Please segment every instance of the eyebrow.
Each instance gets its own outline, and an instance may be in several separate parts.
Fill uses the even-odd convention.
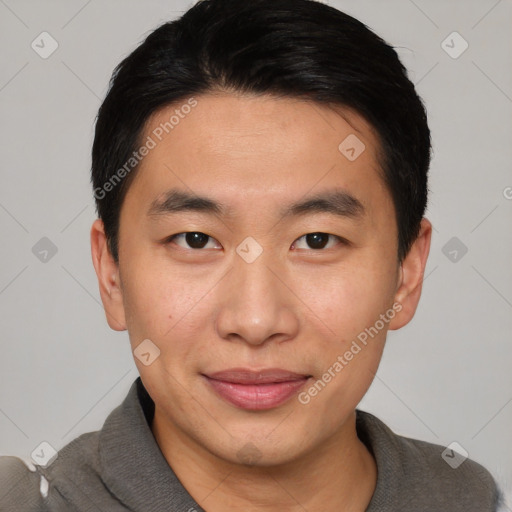
[[[365,213],[365,209],[362,203],[356,198],[343,189],[336,189],[331,191],[318,194],[314,196],[287,206],[279,212],[282,217],[299,216],[314,213],[326,213],[346,218],[361,218]],[[226,206],[207,197],[197,195],[176,189],[171,189],[152,202],[146,214],[151,217],[187,211],[191,211],[223,216],[227,214],[228,210]]]
[[[171,189],[158,198],[153,201],[147,213],[148,216],[157,216],[179,212],[188,211],[193,211],[219,215],[224,214],[225,208],[220,204],[211,199],[175,189]]]
[[[292,204],[281,211],[282,217],[305,215],[311,213],[327,213],[346,218],[357,218],[362,217],[365,213],[365,209],[362,203],[356,198],[347,192],[341,189],[335,189],[335,190],[313,196],[303,201]]]

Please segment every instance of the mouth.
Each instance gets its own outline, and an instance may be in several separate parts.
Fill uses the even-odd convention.
[[[256,371],[242,368],[235,368],[209,374],[202,374],[209,386],[217,395],[231,404],[242,409],[251,410],[265,410],[274,408],[285,403],[303,387],[312,376],[275,368],[264,369]]]

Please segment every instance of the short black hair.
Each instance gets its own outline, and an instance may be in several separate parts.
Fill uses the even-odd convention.
[[[189,101],[192,96],[219,91],[301,98],[324,104],[351,108],[367,120],[377,132],[380,144],[379,159],[383,177],[393,199],[398,230],[398,260],[402,262],[418,234],[427,203],[428,175],[431,153],[430,133],[425,108],[394,49],[358,20],[332,7],[314,0],[200,0],[178,19],[162,24],[114,69],[106,97],[98,111],[92,153],[92,180],[98,215],[103,220],[110,251],[114,259],[118,263],[118,235],[121,204],[139,163],[133,157],[133,153],[140,145],[146,123],[151,114],[168,105]]]

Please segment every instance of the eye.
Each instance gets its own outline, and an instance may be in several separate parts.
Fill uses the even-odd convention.
[[[166,239],[166,243],[170,243],[172,242],[181,247],[187,249],[194,249],[194,250],[207,248],[208,249],[212,249],[219,248],[218,246],[220,246],[219,242],[212,237],[201,232],[186,232],[180,233],[171,236]],[[217,246],[215,246],[216,242]]]
[[[336,245],[336,241],[339,243],[346,243],[345,240],[340,237],[326,233],[319,232],[315,232],[304,235],[296,240],[292,245],[292,249],[310,249],[317,250],[321,249],[330,248]],[[307,246],[303,245],[307,244]]]

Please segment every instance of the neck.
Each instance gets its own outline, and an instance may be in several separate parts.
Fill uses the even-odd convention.
[[[314,450],[285,464],[273,466],[250,466],[234,463],[218,457],[197,444],[180,430],[170,425],[156,412],[151,428],[162,453],[180,481],[197,503],[208,512],[232,510],[280,512],[284,509],[291,512],[341,511],[348,512],[365,512],[376,486],[377,472],[375,461],[365,445],[358,439],[355,424],[355,411],[336,434]]]

